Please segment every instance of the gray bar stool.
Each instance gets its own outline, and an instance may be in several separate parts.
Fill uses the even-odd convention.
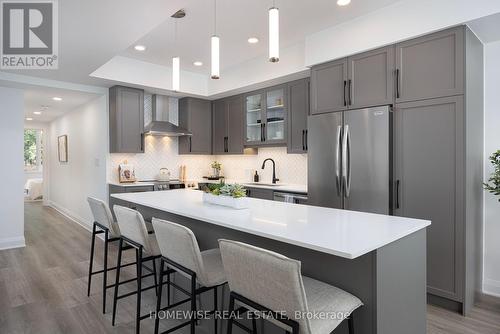
[[[239,242],[227,240],[219,240],[220,249],[224,267],[231,292],[230,296],[229,313],[234,310],[235,300],[260,312],[272,316],[277,324],[288,332],[295,334],[329,334],[344,320],[344,316],[348,316],[348,325],[350,334],[354,333],[352,312],[363,305],[359,299],[347,292],[326,283],[301,275],[301,262],[284,256],[280,254]],[[232,334],[232,325],[237,322],[231,316],[228,322],[228,334]],[[324,312],[325,319],[307,316],[316,312]]]
[[[149,314],[141,315],[141,296],[143,292],[154,288],[158,295],[158,287],[156,265],[155,260],[161,257],[160,250],[154,234],[149,233],[145,222],[142,215],[138,211],[115,204],[113,208],[121,234],[116,273],[113,306],[112,325],[115,325],[117,303],[119,299],[125,298],[133,295],[137,295],[136,308],[136,333],[140,333],[140,321],[149,317]],[[137,274],[136,278],[122,282],[120,282],[120,278],[122,250],[124,243],[136,249],[136,270]],[[118,295],[120,285],[132,281],[137,281],[137,290],[122,295]],[[142,279],[150,276],[154,276],[154,285],[146,287],[142,287]],[[142,270],[143,264],[148,261],[152,261],[152,269],[145,266],[143,267],[151,273],[143,275]]]
[[[88,276],[88,296],[90,296],[92,276],[103,273],[102,292],[102,310],[104,314],[106,311],[106,290],[114,287],[115,284],[107,285],[107,274],[108,272],[116,269],[116,267],[108,267],[108,255],[109,243],[121,240],[120,239],[120,230],[117,224],[114,220],[111,212],[107,204],[103,201],[89,196],[87,199],[94,218],[91,240],[90,258]],[[95,248],[95,240],[97,235],[104,234],[104,243],[103,266],[102,270],[93,271]],[[127,266],[135,264],[135,262],[124,265]]]
[[[207,291],[213,290],[213,305],[214,309],[208,313],[214,313],[218,310],[217,295],[218,287],[225,284],[226,280],[219,249],[215,249],[200,251],[196,238],[192,231],[184,226],[167,221],[153,218],[152,222],[162,256],[160,262],[160,273],[159,288],[156,311],[157,316],[155,322],[155,334],[159,332],[159,312],[171,309],[190,301],[192,314],[196,314],[196,296]],[[183,273],[190,278],[190,291],[186,290],[175,283],[170,281],[170,268],[174,269],[178,272]],[[168,330],[162,333],[169,333],[184,327],[190,324],[190,333],[195,334],[196,316],[191,316],[191,319]],[[174,287],[189,297],[172,304],[170,302],[170,286]],[[162,308],[162,294],[163,278],[167,274],[167,306]],[[214,334],[217,333],[217,319],[214,315]],[[166,265],[168,271],[163,271]],[[202,286],[197,288],[197,282]]]

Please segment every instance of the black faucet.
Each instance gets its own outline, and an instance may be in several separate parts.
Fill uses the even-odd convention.
[[[268,160],[272,162],[273,166],[272,183],[275,184],[276,184],[277,180],[278,182],[279,180],[280,179],[276,178],[275,165],[275,161],[273,159],[269,158],[268,158],[263,161],[261,169],[263,169],[265,168],[265,164]]]

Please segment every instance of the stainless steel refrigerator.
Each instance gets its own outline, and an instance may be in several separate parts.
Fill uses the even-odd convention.
[[[391,115],[389,106],[378,107],[315,115],[308,117],[308,204],[327,207],[385,214],[390,214],[390,191],[391,168],[390,129]]]

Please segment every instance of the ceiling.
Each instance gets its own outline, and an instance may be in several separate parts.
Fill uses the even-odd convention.
[[[49,122],[59,117],[65,113],[69,112],[93,99],[95,99],[98,95],[90,93],[46,87],[37,87],[35,88],[28,88],[24,89],[24,103],[25,117],[29,117],[33,118],[33,122]],[[59,97],[63,99],[60,101],[54,101],[52,97]],[[43,111],[40,116],[33,113],[39,111]],[[29,124],[30,120],[25,123]]]
[[[177,39],[174,33],[175,19],[169,17],[162,23],[132,44],[120,55],[160,65],[171,66],[171,57],[180,56],[183,69],[208,75],[210,66],[210,38],[214,33],[214,0],[185,0],[180,8],[184,9],[187,17],[177,20]],[[248,60],[267,54],[268,46],[268,8],[272,6],[272,0],[217,0],[217,33],[221,40],[221,58],[220,62],[221,70],[233,67]],[[397,2],[399,0],[352,0],[350,5],[343,7],[338,6],[335,0],[277,0],[276,5],[280,10],[280,46],[283,48],[303,41],[307,35],[344,22]],[[256,44],[249,44],[246,40],[250,37],[257,37],[260,41]],[[136,44],[144,45],[147,49],[141,52],[134,50]],[[203,66],[199,67],[193,65],[194,60],[203,62]]]
[[[83,6],[81,0],[65,0],[59,2],[59,70],[27,70],[9,71],[15,73],[67,82],[108,87],[115,82],[88,76],[116,55],[125,55],[157,64],[170,65],[170,59],[174,53],[180,55],[184,66],[190,70],[208,74],[209,52],[209,39],[213,31],[213,2],[209,0],[150,0],[146,1],[128,0],[86,0]],[[221,69],[236,66],[244,61],[267,53],[267,10],[272,4],[272,0],[218,0],[218,33],[221,37]],[[351,4],[345,7],[336,6],[336,0],[276,0],[276,6],[280,8],[281,46],[285,47],[303,39],[306,34],[338,24],[396,2],[398,0],[352,0]],[[178,24],[178,45],[173,45],[173,19],[169,16],[182,7],[188,14]],[[145,44],[148,48],[144,53],[139,53],[132,49],[137,43]],[[248,45],[247,38],[251,36],[257,36],[261,41],[255,45]],[[201,60],[205,64],[200,69],[191,65],[194,60]]]

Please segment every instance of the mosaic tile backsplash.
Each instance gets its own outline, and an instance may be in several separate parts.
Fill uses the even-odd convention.
[[[179,174],[179,168],[182,164],[187,166],[187,179],[195,181],[211,173],[210,163],[217,159],[222,165],[222,174],[228,179],[242,181],[253,181],[253,175],[256,169],[262,182],[270,182],[272,177],[272,169],[271,164],[266,165],[265,170],[261,170],[262,161],[267,158],[275,159],[277,176],[283,183],[307,185],[307,154],[286,154],[286,147],[272,148],[260,148],[257,155],[212,156],[208,155],[192,156],[178,155],[178,138],[172,137],[166,137],[146,136],[145,145],[145,154],[111,154],[108,163],[108,180],[114,182],[118,181],[118,164],[127,161],[135,166],[136,177],[141,180],[148,180],[156,178],[160,168],[166,167],[170,170],[172,178],[177,178]],[[169,118],[171,122],[177,124],[178,118],[177,99],[171,99]],[[145,94],[145,124],[149,123],[151,119],[151,95]]]

